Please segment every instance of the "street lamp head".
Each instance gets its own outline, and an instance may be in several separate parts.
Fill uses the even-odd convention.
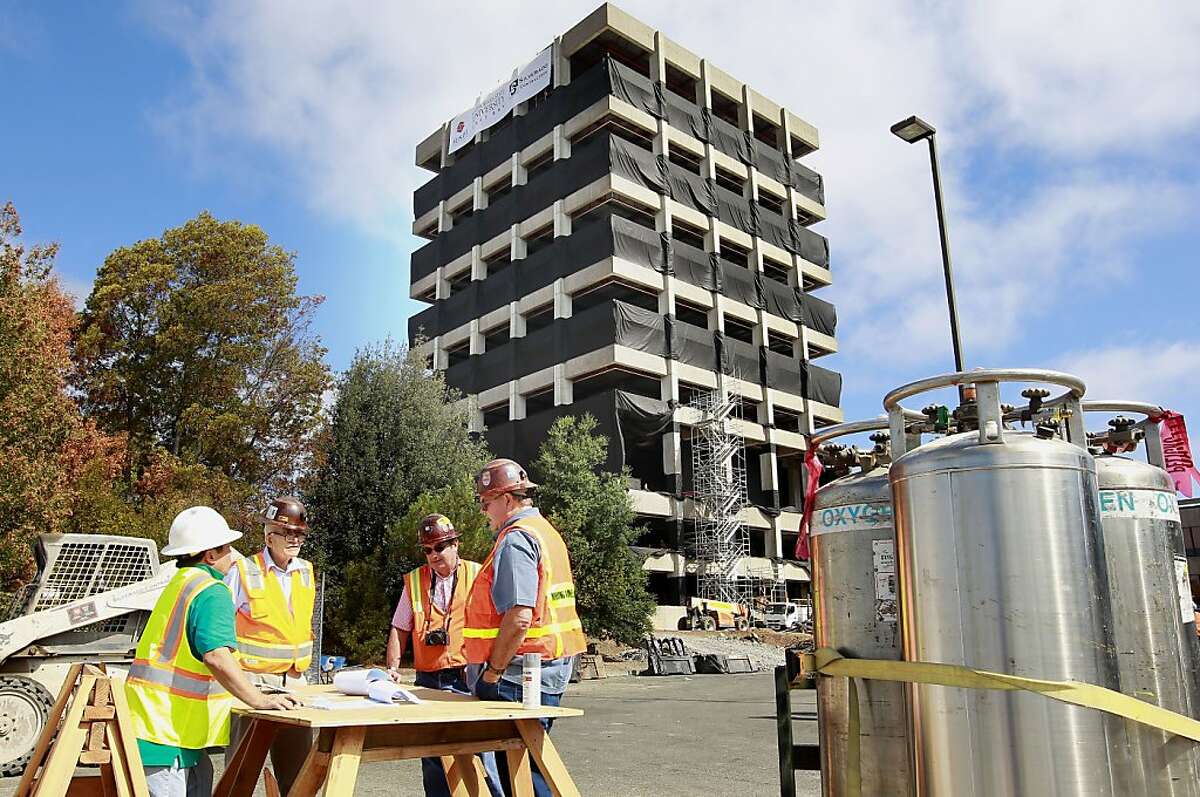
[[[930,125],[916,116],[912,116],[891,126],[890,130],[896,136],[909,143],[913,143],[931,137],[935,134],[935,129]]]

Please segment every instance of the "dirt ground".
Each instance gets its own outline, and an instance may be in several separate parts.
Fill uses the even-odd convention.
[[[657,795],[778,795],[779,786],[772,673],[759,674],[651,677],[621,676],[571,685],[563,704],[584,710],[584,717],[559,721],[551,734],[582,794],[609,797],[637,797]],[[383,797],[416,797],[422,794],[418,761],[363,765],[355,793]],[[793,692],[795,742],[816,741],[814,693],[810,691]],[[798,794],[819,795],[818,773],[797,772]],[[0,797],[9,797],[15,790],[16,778],[0,780]]]

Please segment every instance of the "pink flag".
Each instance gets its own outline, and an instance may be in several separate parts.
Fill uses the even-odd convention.
[[[817,451],[815,446],[810,445],[805,454],[804,461],[806,478],[801,522],[795,552],[796,558],[804,560],[810,560],[809,537],[809,528],[813,509],[814,497],[818,487],[819,479],[823,467],[817,456]]]
[[[1189,498],[1193,495],[1192,482],[1200,483],[1200,474],[1197,470],[1192,457],[1184,417],[1180,414],[1167,409],[1160,418],[1160,430],[1165,458],[1166,469],[1172,478],[1177,492]]]

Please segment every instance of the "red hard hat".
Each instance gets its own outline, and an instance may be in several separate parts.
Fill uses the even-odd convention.
[[[460,535],[456,530],[449,518],[440,514],[431,514],[422,519],[418,525],[418,541],[420,545],[433,545],[448,540],[458,539]]]
[[[475,492],[480,499],[488,500],[502,494],[514,492],[526,493],[535,489],[537,485],[530,480],[524,468],[511,459],[500,458],[490,461],[478,474],[475,481]]]

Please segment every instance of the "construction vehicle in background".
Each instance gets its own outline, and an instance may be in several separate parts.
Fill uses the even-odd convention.
[[[0,718],[0,775],[21,775],[72,664],[80,662],[103,662],[109,670],[123,673],[130,662],[144,625],[160,594],[175,572],[175,562],[160,563],[154,540],[103,535],[67,534],[41,536],[36,546],[38,576],[0,607]]]
[[[749,613],[747,607],[736,603],[692,597],[686,615],[679,620],[679,630],[706,630],[710,631],[723,629],[746,630],[749,626]]]

